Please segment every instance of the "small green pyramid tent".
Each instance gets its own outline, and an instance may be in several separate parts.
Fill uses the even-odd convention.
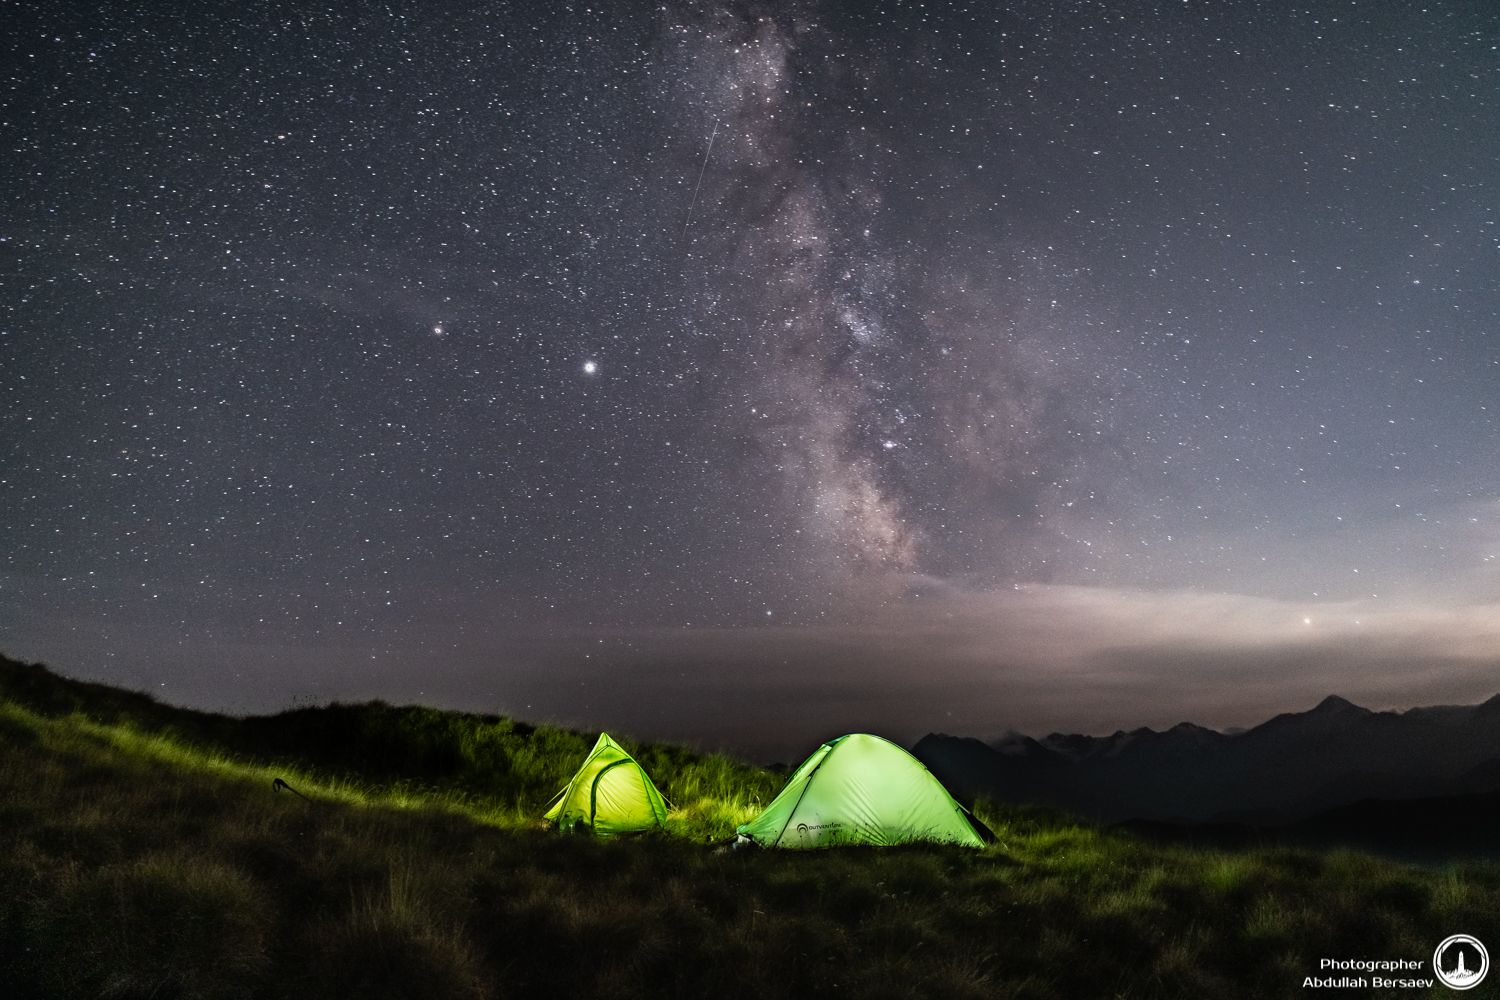
[[[926,767],[899,746],[874,735],[852,734],[824,744],[794,772],[781,792],[758,817],[737,829],[739,834],[763,847],[816,848],[848,844],[888,845],[931,840],[981,848],[989,831],[954,800]]]
[[[606,734],[602,733],[591,752],[569,783],[551,801],[543,818],[556,822],[564,833],[582,825],[600,837],[659,828],[666,819],[667,807],[663,798],[642,767]]]

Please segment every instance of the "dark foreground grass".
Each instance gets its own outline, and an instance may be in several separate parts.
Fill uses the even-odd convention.
[[[1438,939],[1458,931],[1500,941],[1500,870],[1488,864],[1436,869],[1403,867],[1356,854],[1274,850],[1230,853],[1153,846],[1040,810],[980,808],[1000,840],[984,852],[931,846],[807,853],[734,851],[673,833],[608,842],[553,834],[529,824],[488,822],[471,800],[319,786],[312,802],[272,791],[269,770],[77,715],[48,718],[11,702],[0,706],[0,996],[111,997],[757,997],[1298,997],[1320,958],[1429,958]]]

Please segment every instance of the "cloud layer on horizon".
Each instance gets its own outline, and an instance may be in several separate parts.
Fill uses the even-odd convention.
[[[439,704],[735,749],[769,760],[844,731],[874,730],[909,742],[931,730],[990,738],[1013,728],[1036,736],[1054,730],[1098,733],[1188,721],[1217,728],[1253,725],[1279,712],[1305,710],[1330,693],[1378,710],[1481,701],[1500,690],[1500,604],[1455,605],[1398,600],[1294,601],[1201,592],[1035,585],[988,592],[965,591],[939,581],[906,577],[903,590],[882,597],[880,613],[840,624],[722,628],[501,628],[449,642],[401,648],[246,641],[154,643],[125,625],[105,635],[94,622],[26,629],[0,621],[0,634],[69,634],[63,641],[13,643],[7,653],[62,664],[87,664],[79,674],[150,691],[171,701],[237,711],[272,712],[289,704],[377,697]],[[269,677],[298,676],[292,692],[269,685]]]

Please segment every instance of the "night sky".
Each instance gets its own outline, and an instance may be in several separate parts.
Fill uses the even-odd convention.
[[[860,3],[833,4],[346,4],[4,4],[0,25],[0,651],[191,705],[245,712],[368,696],[493,711],[789,759],[828,735],[1098,731],[1182,722],[1245,726],[1336,692],[1373,708],[1481,700],[1500,687],[1500,9],[1492,2]]]

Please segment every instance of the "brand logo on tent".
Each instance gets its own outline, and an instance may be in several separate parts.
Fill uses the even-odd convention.
[[[1433,972],[1444,985],[1456,990],[1466,990],[1477,986],[1487,975],[1489,964],[1487,950],[1477,938],[1466,934],[1455,934],[1443,940],[1436,948],[1433,958]]]
[[[806,837],[810,835],[814,835],[823,830],[840,828],[843,825],[839,822],[834,822],[822,824],[810,825],[804,822],[797,825],[797,831],[801,836]]]

